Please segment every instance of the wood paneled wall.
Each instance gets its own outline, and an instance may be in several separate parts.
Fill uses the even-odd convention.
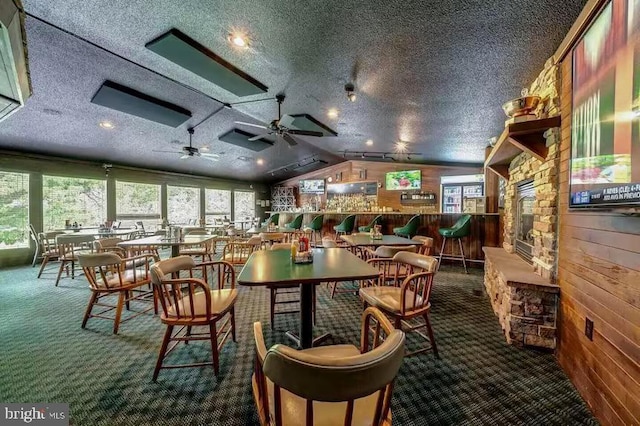
[[[401,191],[389,191],[384,188],[385,174],[391,171],[414,170],[422,170],[422,186],[421,191],[435,193],[437,197],[437,206],[435,211],[439,211],[440,199],[440,176],[475,174],[483,173],[482,167],[473,166],[467,167],[411,164],[404,163],[400,164],[352,160],[303,175],[280,183],[286,186],[298,186],[300,179],[326,179],[331,176],[336,184],[336,173],[342,173],[342,182],[375,181],[382,183],[383,187],[378,190],[378,205],[392,208],[396,210],[401,210],[400,197]],[[304,203],[305,199],[303,195],[299,201]],[[365,179],[360,177],[366,175]]]
[[[560,211],[559,260],[558,281],[561,288],[558,359],[563,368],[602,424],[640,424],[640,217],[632,217],[610,212],[575,210],[568,210],[569,190],[568,186],[571,133],[571,55],[562,62],[562,89],[561,98],[562,112],[560,186]],[[585,318],[594,320],[593,342],[585,336]]]

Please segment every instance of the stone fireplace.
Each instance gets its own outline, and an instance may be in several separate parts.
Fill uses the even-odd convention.
[[[559,95],[559,73],[557,65],[550,59],[542,72],[529,89],[529,95],[540,95],[541,101],[530,127],[540,124],[538,132],[518,133],[524,126],[517,127],[508,126],[500,139],[513,146],[494,147],[514,154],[502,155],[502,162],[495,161],[491,168],[507,180],[503,215],[504,223],[502,248],[485,248],[485,287],[508,342],[518,346],[531,346],[555,350],[559,288],[555,283],[557,271],[557,235],[559,147],[560,139],[559,121],[548,121],[560,114]],[[514,151],[514,147],[520,147],[520,151]]]

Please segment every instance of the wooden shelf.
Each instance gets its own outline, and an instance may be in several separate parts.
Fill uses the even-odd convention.
[[[542,161],[546,158],[548,150],[544,136],[544,133],[548,130],[555,127],[560,127],[561,122],[560,115],[555,117],[512,123],[507,125],[485,162],[485,167],[502,177],[508,180],[509,176],[509,165],[514,158],[521,153],[524,152]]]

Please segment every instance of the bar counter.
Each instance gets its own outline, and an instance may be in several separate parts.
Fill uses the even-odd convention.
[[[267,212],[268,214],[280,213],[279,226],[292,221],[298,214],[303,214],[303,226],[307,226],[317,215],[324,214],[323,236],[335,234],[333,227],[338,224],[348,215],[356,215],[356,227],[368,225],[377,215],[383,215],[382,230],[383,234],[392,234],[393,228],[404,226],[413,215],[420,214],[421,220],[418,229],[418,235],[424,235],[434,238],[435,255],[438,255],[442,244],[442,238],[438,232],[439,228],[451,227],[459,219],[462,214],[456,213],[425,213],[395,212],[352,212],[306,211],[304,212]],[[500,243],[499,213],[469,213],[472,217],[470,235],[462,240],[466,258],[475,263],[484,262],[484,253],[481,247],[498,247]],[[458,243],[454,240],[448,242],[444,255],[459,254]]]

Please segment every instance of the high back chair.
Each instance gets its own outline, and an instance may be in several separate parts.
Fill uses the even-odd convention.
[[[161,306],[161,322],[167,326],[153,374],[153,381],[155,382],[161,369],[168,368],[181,368],[212,365],[215,375],[219,375],[219,352],[231,333],[232,341],[236,342],[235,319],[235,304],[238,292],[235,286],[235,270],[229,262],[206,262],[196,265],[190,256],[179,256],[158,262],[151,267],[151,278]],[[194,340],[206,340],[210,342],[212,353],[212,361],[189,364],[173,365],[164,365],[165,357],[181,342],[187,343]],[[206,329],[201,333],[192,333],[193,327]],[[177,342],[168,350],[171,341]]]
[[[38,233],[38,238],[40,247],[39,252],[39,256],[42,257],[42,260],[40,268],[38,272],[37,278],[40,278],[47,264],[51,261],[55,261],[59,259],[59,255],[56,243],[56,237],[66,233],[62,231],[54,231],[50,232]]]
[[[268,286],[267,287],[270,293],[270,321],[271,329],[275,330],[275,316],[277,315],[299,313],[300,309],[278,310],[276,309],[277,305],[283,305],[300,304],[299,292],[299,285],[292,285],[287,287],[279,286]],[[269,250],[291,250],[291,243],[273,243]],[[316,286],[314,286],[313,293],[313,322],[315,325],[316,301]],[[278,296],[282,296],[279,301]]]
[[[418,253],[424,255],[429,256],[433,253],[434,242],[433,238],[425,236],[416,235],[411,239],[421,244],[418,247]]]
[[[67,269],[67,277],[69,273],[68,265],[71,264],[71,278],[75,279],[75,266],[78,260],[78,254],[93,253],[93,243],[95,239],[93,235],[73,234],[61,234],[56,237],[56,244],[60,266],[56,280],[55,286],[58,286],[63,270]]]
[[[252,377],[253,393],[261,425],[377,425],[391,425],[391,402],[394,381],[402,364],[405,338],[403,331],[395,329],[379,310],[370,307],[363,313],[360,346],[348,345],[323,346],[299,351],[283,345],[276,345],[267,350],[260,322],[253,323],[256,349],[255,371]],[[373,329],[373,339],[369,338]]]
[[[369,225],[357,227],[359,232],[368,233],[377,225],[381,224],[382,220],[382,215],[378,215],[368,224]]]
[[[267,227],[270,223],[272,223],[276,226],[280,225],[279,224],[279,213],[274,213],[264,222],[262,224],[263,227]]]
[[[285,223],[285,228],[298,230],[301,229],[303,221],[303,214],[299,214],[290,222],[286,224]]]
[[[311,222],[305,229],[311,232],[311,238],[310,240],[311,244],[315,246],[317,244],[318,238],[322,239],[322,229],[324,221],[324,215],[319,215],[314,218]]]
[[[342,234],[348,234],[352,232],[355,226],[356,219],[356,215],[349,215],[338,225],[334,226],[335,236],[335,240],[338,241],[339,236]]]
[[[81,326],[84,330],[89,318],[99,318],[114,321],[113,334],[117,334],[121,323],[153,310],[157,313],[157,307],[152,290],[146,286],[150,283],[149,265],[153,260],[152,256],[146,255],[125,259],[121,258],[118,254],[110,252],[103,252],[91,254],[78,254],[78,260],[89,283],[91,291],[91,295]],[[142,310],[134,311],[129,310],[131,301],[140,301],[151,302],[152,306]],[[110,305],[103,299],[117,294],[118,300],[116,305]],[[122,314],[124,305],[131,314],[122,320]],[[97,313],[92,312],[95,306],[106,308]],[[115,317],[104,316],[106,313],[115,310]],[[139,263],[141,267],[133,266]]]
[[[457,260],[462,260],[465,273],[468,273],[462,240],[466,236],[470,235],[471,229],[471,215],[465,214],[460,217],[452,227],[448,228],[441,228],[438,230],[443,239],[442,245],[438,259],[438,269],[442,259]],[[447,239],[457,239],[460,251],[460,255],[453,255],[443,256],[446,245]]]
[[[102,238],[94,241],[93,243],[95,252],[97,253],[110,252],[114,252],[122,257],[126,257],[126,252],[127,251],[117,245],[123,240],[118,237],[110,237],[108,238]]]
[[[404,227],[397,227],[393,229],[393,233],[398,236],[409,238],[411,238],[418,233],[417,232],[420,222],[420,215],[414,215],[407,223]]]
[[[406,354],[410,356],[432,350],[435,356],[439,358],[435,339],[429,316],[431,304],[430,298],[434,275],[437,269],[438,262],[436,258],[408,252],[401,252],[392,257],[398,268],[403,266],[408,269],[409,275],[403,279],[388,280],[381,275],[376,285],[360,288],[360,296],[365,306],[375,306],[393,319],[395,328],[417,333],[431,344]],[[422,318],[425,323],[412,324],[407,322],[415,318]],[[428,336],[417,330],[426,326]]]

